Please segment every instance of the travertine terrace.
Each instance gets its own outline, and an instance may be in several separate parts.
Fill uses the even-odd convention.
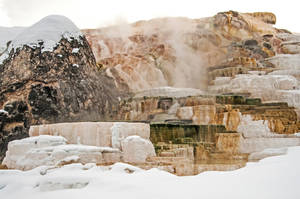
[[[284,153],[277,148],[300,145],[300,138],[296,135],[300,127],[299,47],[300,36],[283,29],[275,28],[276,18],[274,14],[269,12],[247,13],[229,11],[218,13],[214,16],[202,19],[174,18],[161,18],[104,28],[79,30],[72,26],[71,30],[77,33],[72,36],[64,35],[50,51],[45,43],[38,43],[34,46],[24,44],[16,49],[9,45],[0,54],[0,147],[2,158],[9,145],[8,155],[5,161],[11,168],[16,167],[26,169],[45,164],[58,166],[66,163],[91,161],[98,164],[107,164],[120,161],[127,162],[145,168],[160,168],[179,175],[191,175],[210,170],[230,170],[243,167],[247,161],[254,161],[272,155]],[[14,149],[18,142],[8,145],[9,141],[30,136],[48,135],[64,137],[67,141],[57,148],[65,151],[62,156],[55,156],[56,147],[34,149],[23,156],[23,160],[32,157],[38,153],[44,155],[39,164],[27,165],[15,160]],[[27,30],[27,32],[43,25],[43,20]],[[48,154],[53,158],[47,162],[45,158]],[[90,153],[88,158],[83,158],[83,153]],[[85,145],[78,148],[71,148],[79,144]],[[31,139],[20,144],[32,143]],[[73,149],[66,153],[68,147]],[[13,40],[12,45],[19,42]]]

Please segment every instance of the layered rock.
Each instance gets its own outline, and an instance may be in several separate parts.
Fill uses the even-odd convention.
[[[87,41],[74,24],[67,18],[60,16],[49,16],[23,31],[11,41],[6,51],[0,56],[0,109],[5,110],[0,113],[0,159],[2,159],[7,147],[9,141],[22,138],[28,136],[29,125],[37,124],[70,121],[90,121],[107,119],[112,112],[115,111],[118,100],[119,92],[116,88],[112,79],[101,73],[96,65],[95,59]]]
[[[90,50],[84,47],[88,44],[82,35],[63,38],[55,48],[42,43],[34,46],[30,45],[18,51],[22,56],[18,57],[12,53],[1,56],[4,66],[19,65],[13,58],[20,60],[29,60],[26,52],[31,52],[34,71],[44,71],[37,74],[43,78],[36,81],[31,80],[24,88],[18,83],[6,88],[10,90],[2,95],[4,99],[17,99],[10,104],[6,102],[0,105],[0,118],[4,118],[3,129],[9,130],[17,125],[27,127],[34,124],[63,121],[84,121],[112,119],[112,120],[149,122],[151,127],[144,124],[113,123],[109,122],[65,123],[31,127],[30,135],[63,135],[73,144],[79,143],[101,147],[111,147],[122,152],[122,156],[105,153],[101,154],[105,162],[122,161],[133,163],[144,168],[161,168],[178,175],[191,175],[207,170],[229,170],[243,167],[249,159],[256,160],[270,155],[283,154],[277,149],[267,149],[299,145],[299,138],[294,135],[300,127],[298,120],[300,111],[298,57],[299,36],[271,26],[277,21],[273,13],[241,13],[231,11],[219,13],[213,17],[202,19],[170,18],[156,19],[125,25],[84,31],[98,64],[89,56]],[[42,63],[46,66],[53,66],[50,71],[56,70],[59,79],[54,78],[53,73],[35,66],[34,63]],[[135,94],[116,101],[120,90]],[[70,73],[56,69],[58,65],[67,69],[71,65]],[[66,157],[60,164],[70,161],[75,161],[75,157]],[[45,150],[33,150],[32,154],[46,154]],[[27,77],[35,73],[21,70]],[[154,157],[154,152],[149,135],[158,156]],[[22,128],[14,128],[14,132],[23,131]],[[39,62],[34,58],[37,54],[41,57]],[[12,42],[12,46],[20,46],[18,42]],[[56,58],[64,59],[56,65]],[[54,153],[55,149],[50,147],[47,151]],[[25,136],[25,134],[16,133],[11,135]],[[48,58],[55,61],[53,65]],[[81,67],[82,63],[89,67]]]
[[[293,107],[289,107],[287,103],[281,103],[277,102],[263,103],[260,98],[253,98],[241,95],[227,94],[229,95],[199,95],[182,97],[184,96],[175,97],[169,96],[167,92],[161,97],[148,97],[148,96],[132,98],[121,102],[119,114],[116,117],[116,119],[125,120],[141,121],[167,123],[178,123],[204,125],[224,125],[228,131],[236,131],[238,126],[240,123],[242,115],[251,115],[256,120],[263,120],[268,121],[269,127],[272,131],[281,134],[291,134],[298,131],[297,112]],[[265,89],[265,93],[261,92],[264,94],[268,92]]]
[[[31,126],[29,132],[29,136],[49,135],[56,136],[62,136],[66,138],[70,144],[80,144],[96,146],[107,147],[111,147],[121,149],[121,143],[126,137],[135,135],[139,136],[144,139],[149,139],[150,135],[150,129],[149,124],[139,123],[113,122],[80,122],[76,123],[59,123],[55,124],[43,125]]]
[[[26,138],[21,140],[17,140],[10,142],[8,146],[8,150],[5,158],[3,162],[8,168],[12,169],[29,170],[41,166],[61,166],[65,164],[75,163],[79,162],[84,164],[89,163],[103,164],[117,162],[121,160],[121,152],[117,149],[106,147],[100,147],[84,145],[78,145],[66,144],[66,139],[60,136],[48,136],[44,135],[42,136]],[[108,158],[108,156],[113,157],[119,157],[114,159]]]
[[[259,120],[255,121],[249,116],[243,116],[237,130],[242,135],[240,143],[240,152],[245,153],[249,153],[260,152],[266,149],[271,148],[279,148],[292,146],[296,146],[300,145],[300,140],[298,136],[292,135],[280,135],[276,134],[270,130],[269,126],[267,121]]]
[[[136,22],[137,23],[104,28],[83,30],[92,48],[99,66],[105,68],[107,73],[114,79],[117,86],[123,89],[128,89],[134,92],[147,89],[164,86],[195,88],[206,89],[207,83],[206,69],[220,64],[225,60],[232,57],[231,54],[238,54],[238,57],[246,57],[251,54],[255,57],[263,58],[273,56],[279,44],[273,47],[272,43],[278,44],[277,38],[268,38],[281,31],[271,26],[277,21],[275,15],[271,13],[241,13],[230,11],[219,13],[212,17],[200,19],[174,18],[165,18]],[[250,37],[262,41],[257,43],[251,41]],[[261,36],[266,34],[266,39]]]
[[[61,166],[65,164],[76,163],[80,163],[84,164],[91,163],[102,165],[112,164],[121,161],[133,164],[145,164],[148,158],[156,156],[153,145],[149,140],[150,136],[150,129],[149,124],[137,123],[100,123],[84,122],[82,123],[69,123],[35,126],[30,127],[30,135],[33,137],[12,141],[9,143],[5,158],[3,162],[9,169],[15,169],[28,170],[42,165],[53,166]]]

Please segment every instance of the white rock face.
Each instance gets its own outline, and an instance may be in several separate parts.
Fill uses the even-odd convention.
[[[284,42],[282,43],[283,49],[284,49],[290,53],[295,54],[299,54],[300,52],[300,43],[299,41],[297,42]]]
[[[288,69],[280,69],[282,70],[278,70],[268,73],[270,75],[286,75],[293,76],[299,80],[300,74],[300,69],[296,70]]]
[[[296,78],[292,76],[286,75],[254,75],[244,74],[242,75],[236,75],[236,77],[231,79],[229,83],[225,84],[217,84],[214,86],[210,87],[210,90],[215,91],[219,93],[233,92],[238,93],[249,92],[255,95],[256,92],[270,90],[274,91],[275,90],[292,90],[298,87],[298,82]],[[219,83],[219,81],[216,82]]]
[[[166,87],[157,87],[159,88],[155,88],[138,92],[136,94],[134,97],[136,98],[145,97],[143,96],[152,97],[156,97],[160,96],[167,97],[182,97],[193,96],[202,95],[206,93],[198,89],[190,88],[184,88]]]
[[[271,132],[268,126],[268,121],[262,120],[258,120],[256,121],[252,120],[252,119],[251,115],[243,115],[242,117],[241,115],[240,123],[237,129],[237,132],[242,133],[242,134],[244,138],[251,138],[258,137],[256,138],[265,137],[271,137],[280,136],[279,134],[275,134]]]
[[[270,131],[267,121],[260,120],[256,121],[252,120],[251,116],[247,115],[241,116],[241,121],[237,129],[238,132],[242,135],[240,140],[239,151],[242,153],[249,153],[260,152],[266,149],[273,148],[279,148],[293,146],[300,146],[300,138],[295,135],[283,135],[274,133]],[[258,155],[256,154],[252,156],[260,156]]]
[[[279,100],[285,102],[287,102],[289,106],[292,106],[299,109],[300,107],[300,90],[288,90],[284,91],[283,90],[275,92],[278,94],[276,95],[277,97],[278,102]]]
[[[221,85],[226,84],[230,82],[232,78],[230,77],[216,77],[215,81],[214,79],[214,84],[217,85]]]
[[[255,138],[241,139],[240,146],[240,152],[243,153],[248,153],[259,152],[269,148],[281,148],[286,147],[299,146],[300,144],[300,139],[298,138],[280,138],[273,137],[275,138]]]
[[[32,137],[20,140],[16,140],[9,143],[7,153],[3,163],[9,168],[24,170],[29,170],[42,165],[50,166],[61,165],[70,163],[79,162],[84,164],[89,163],[96,163],[96,164],[117,162],[121,160],[121,152],[117,149],[106,147],[89,146],[85,145],[80,145],[66,144],[66,139],[60,136],[52,136],[42,135],[40,136]]]
[[[120,148],[120,142],[127,137],[133,135],[137,135],[145,139],[149,139],[150,135],[150,128],[149,124],[139,123],[113,122],[82,122],[78,123],[60,123],[47,125],[31,126],[29,132],[29,136],[48,135],[57,135],[62,136],[66,138],[70,144],[82,144],[95,146],[106,147]]]
[[[299,41],[300,43],[300,37],[299,33],[290,34],[288,33],[280,33],[276,35],[278,37],[284,41],[291,42],[291,41],[295,42]]]
[[[177,112],[177,116],[181,119],[190,120],[192,119],[194,114],[193,109],[193,107],[182,107],[178,108]]]
[[[153,144],[148,140],[142,138],[138,136],[130,136],[128,137],[122,141],[121,145],[122,145],[123,156],[123,160],[126,162],[135,163],[142,163],[146,161],[147,157],[150,157],[155,156],[155,152]]]
[[[299,84],[297,79],[300,79],[300,70],[285,69],[287,70],[278,70],[268,74],[269,75],[238,75],[225,84],[217,83],[222,81],[216,81],[217,84],[208,88],[212,91],[216,93],[250,93],[252,98],[260,98],[263,102],[272,101],[286,102],[290,106],[296,107],[296,111],[300,113],[300,89]],[[297,116],[300,117],[300,114]]]
[[[281,54],[267,59],[265,59],[275,65],[277,68],[284,69],[299,70],[300,68],[300,54],[292,54],[294,55],[288,54]]]
[[[260,160],[264,158],[273,156],[284,155],[287,153],[287,148],[278,148],[274,149],[270,148],[271,149],[266,149],[260,152],[255,152],[250,154],[248,158],[248,160]]]

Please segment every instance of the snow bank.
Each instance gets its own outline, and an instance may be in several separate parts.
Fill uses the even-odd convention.
[[[208,198],[213,199],[225,198],[236,199],[251,199],[255,198],[272,199],[280,199],[284,198],[293,199],[298,199],[300,196],[300,191],[299,187],[300,181],[300,147],[288,148],[286,155],[280,156],[270,157],[254,163],[248,163],[246,167],[234,171],[222,172],[207,172],[194,176],[178,177],[166,172],[156,169],[152,169],[147,171],[139,169],[137,170],[132,166],[124,164],[117,164],[110,167],[98,167],[94,165],[86,166],[78,164],[67,165],[61,168],[50,169],[46,174],[41,175],[41,170],[45,170],[45,166],[27,172],[23,172],[12,170],[0,170],[0,198],[11,199],[22,198],[27,199],[47,199],[60,198],[85,199],[102,197],[114,199],[125,198],[141,198],[146,199],[159,198],[171,198],[176,199],[188,197],[190,199]]]
[[[108,163],[121,161],[121,153],[119,149],[115,149],[108,147],[100,147],[94,146],[80,145],[66,144],[66,139],[60,136],[54,136],[42,135],[40,136],[32,137],[20,140],[11,141],[8,145],[8,150],[5,158],[3,162],[8,168],[12,168],[16,169],[27,170],[43,165],[51,166],[58,165],[62,165],[71,163],[75,162],[86,163],[95,163],[99,164],[104,163]]]
[[[123,153],[123,159],[125,162],[134,163],[144,163],[148,157],[151,157],[156,156],[153,144],[148,140],[142,138],[138,136],[130,136],[123,140],[122,140],[121,144]]]
[[[46,147],[51,146],[55,146],[62,145],[66,144],[66,139],[60,136],[55,136],[41,135],[43,136],[25,138],[20,140],[16,140],[9,142],[8,147],[7,156],[9,155],[13,155],[17,158],[24,155],[25,154],[30,150],[36,148]]]
[[[3,163],[9,168],[25,170],[31,169],[43,165],[59,165],[72,162],[88,163],[107,164],[123,161],[133,163],[144,163],[148,157],[155,156],[155,152],[154,147],[149,140],[150,134],[150,128],[149,124],[139,123],[113,122],[84,122],[80,123],[64,123],[36,126],[31,126],[29,133],[32,137],[22,140],[17,140],[9,143],[7,153]],[[65,143],[68,139],[68,144]]]

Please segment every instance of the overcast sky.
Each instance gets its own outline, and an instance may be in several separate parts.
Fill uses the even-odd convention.
[[[144,19],[149,19],[157,17],[174,16],[183,16],[193,18],[198,18],[212,16],[218,12],[232,10],[243,12],[268,11],[276,14],[277,18],[277,22],[276,27],[281,28],[285,28],[294,32],[300,32],[300,14],[299,7],[296,0],[246,0],[207,0],[203,1],[199,0],[114,0],[0,0],[0,26],[27,26],[31,25],[47,15],[54,14],[64,15],[71,19],[79,28],[93,28],[115,24],[121,22],[132,22]]]

